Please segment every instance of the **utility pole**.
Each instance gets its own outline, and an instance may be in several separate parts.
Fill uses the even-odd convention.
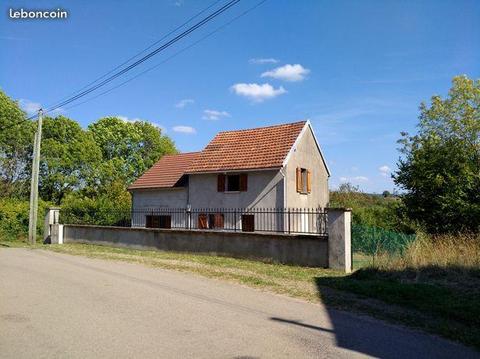
[[[34,145],[32,165],[31,189],[30,196],[29,228],[29,240],[30,244],[35,244],[36,240],[37,217],[38,207],[38,190],[39,172],[40,152],[41,146],[42,126],[42,122],[43,110],[39,108],[38,113],[38,125],[34,140]]]

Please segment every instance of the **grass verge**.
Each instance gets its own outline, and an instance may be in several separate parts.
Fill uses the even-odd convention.
[[[426,267],[421,269],[404,269],[397,271],[369,267],[360,269],[350,275],[326,269],[300,267],[225,257],[186,253],[136,250],[93,245],[75,244],[34,246],[55,252],[111,260],[140,263],[148,266],[193,273],[206,277],[224,280],[317,303],[322,302],[331,308],[342,309],[371,315],[378,318],[420,329],[446,337],[480,349],[480,286],[477,285],[480,280],[480,273],[473,271],[467,274],[474,279],[470,288],[449,285],[445,277],[451,276],[452,269]],[[0,242],[4,246],[29,246],[20,242]],[[360,256],[354,260],[359,264],[369,262],[366,258]],[[457,269],[465,275],[465,269]]]

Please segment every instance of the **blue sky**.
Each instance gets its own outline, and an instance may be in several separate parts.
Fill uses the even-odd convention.
[[[117,115],[130,119],[144,119],[161,126],[174,140],[181,151],[201,150],[218,131],[261,126],[310,119],[328,161],[332,174],[330,184],[333,189],[343,181],[350,181],[366,191],[379,192],[394,188],[389,172],[395,169],[398,156],[396,141],[401,131],[415,132],[419,104],[435,94],[446,95],[454,75],[464,74],[477,79],[480,73],[480,1],[306,1],[268,0],[260,6],[208,38],[172,58],[155,69],[106,95],[76,107],[63,109],[63,114],[78,121],[84,126],[104,116]],[[0,22],[0,87],[10,96],[20,101],[27,111],[41,104],[47,106],[75,91],[146,47],[214,1],[173,0],[157,1],[3,1]],[[167,59],[260,1],[244,0],[229,11],[164,53],[154,57],[124,78],[128,78]],[[13,20],[8,18],[8,8],[47,9],[62,7],[70,13],[67,21]]]

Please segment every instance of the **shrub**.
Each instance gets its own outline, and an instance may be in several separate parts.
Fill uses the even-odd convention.
[[[352,219],[354,224],[381,228],[394,231],[412,234],[415,232],[415,228],[411,222],[405,216],[402,210],[403,204],[399,197],[391,196],[386,196],[363,193],[356,187],[346,183],[341,186],[338,191],[334,191],[330,193],[330,207],[346,207],[352,209]]]
[[[126,192],[114,198],[103,196],[96,198],[69,196],[62,204],[60,219],[62,223],[79,224],[106,225],[118,225],[123,224],[130,219],[131,202],[129,192]]]
[[[29,215],[29,202],[25,200],[21,200],[12,198],[0,198],[0,240],[14,241],[15,240],[24,240],[28,237]],[[49,203],[39,200],[39,204],[37,224],[37,236],[43,233],[44,216]]]

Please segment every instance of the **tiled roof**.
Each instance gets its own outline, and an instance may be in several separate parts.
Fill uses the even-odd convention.
[[[306,121],[266,127],[243,130],[220,132],[215,137],[206,147],[203,151],[164,156],[129,187],[129,189],[156,188],[171,188],[178,182],[185,173],[193,173],[278,168],[282,167],[283,162],[306,123]]]
[[[258,128],[243,130],[220,132],[215,137],[198,156],[191,164],[190,168],[185,172],[192,173],[224,171],[231,170],[277,168],[281,167],[285,158],[305,125],[305,121],[294,123]]]
[[[174,186],[192,164],[193,161],[199,156],[200,152],[191,152],[189,153],[184,153],[172,155],[165,155],[156,163],[132,184],[130,185],[128,189],[154,188],[169,188]]]

